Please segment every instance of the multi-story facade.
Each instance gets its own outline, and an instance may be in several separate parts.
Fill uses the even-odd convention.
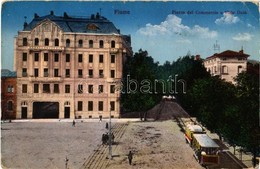
[[[210,72],[212,76],[220,76],[220,78],[225,80],[229,82],[235,83],[234,78],[240,73],[247,70],[247,58],[250,56],[246,54],[244,54],[243,50],[241,50],[238,52],[228,50],[221,53],[217,53],[211,56],[206,58],[204,61],[204,65],[208,72]]]
[[[132,56],[130,36],[122,35],[113,23],[98,14],[93,15],[89,18],[79,18],[71,17],[64,13],[64,16],[57,16],[51,11],[50,15],[39,17],[36,13],[33,20],[28,24],[24,22],[24,29],[18,32],[18,35],[15,39],[15,57],[14,66],[17,72],[17,118],[85,118],[108,117],[111,111],[112,117],[119,117],[120,111],[119,92],[115,91],[116,83],[120,82],[122,77],[123,65],[127,55]]]
[[[15,119],[16,117],[16,99],[17,101],[16,92],[17,92],[16,87],[17,86],[16,79],[16,73],[6,69],[2,69],[4,70],[1,70],[1,119],[5,120],[6,119]]]

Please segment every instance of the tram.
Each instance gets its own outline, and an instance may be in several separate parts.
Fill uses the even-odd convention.
[[[195,151],[194,156],[198,161],[201,165],[205,166],[213,164],[218,164],[219,162],[219,157],[218,152],[220,148],[207,134],[193,134],[193,138],[191,144],[191,146],[194,150]]]
[[[205,132],[201,126],[194,124],[187,124],[185,128],[185,134],[184,134],[186,142],[190,144],[190,146],[193,138],[193,134],[204,134]]]

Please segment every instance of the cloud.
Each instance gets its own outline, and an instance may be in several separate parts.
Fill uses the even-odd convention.
[[[186,39],[182,39],[175,41],[178,43],[187,44],[191,44],[192,42],[190,40]]]
[[[182,24],[182,19],[174,15],[171,14],[167,16],[166,20],[162,22],[158,25],[153,25],[149,23],[144,27],[139,29],[138,32],[143,35],[148,36],[167,35],[172,35],[189,36],[193,36],[203,38],[213,38],[217,36],[217,32],[215,31],[210,31],[209,28],[198,26],[200,25],[195,25],[195,26],[191,28],[188,26]]]
[[[252,35],[248,33],[239,33],[233,37],[232,38],[233,40],[240,41],[250,41],[252,39]]]
[[[218,19],[216,19],[215,23],[219,25],[224,24],[234,24],[240,21],[239,17],[234,16],[231,12],[224,12],[223,15],[224,16]]]

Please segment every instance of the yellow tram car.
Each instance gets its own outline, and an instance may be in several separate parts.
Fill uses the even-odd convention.
[[[205,132],[201,126],[200,125],[192,124],[187,124],[185,128],[185,134],[184,134],[186,142],[190,144],[190,146],[193,138],[193,134],[201,134],[205,133]]]
[[[201,165],[205,166],[213,164],[218,164],[219,162],[219,157],[218,152],[220,148],[207,134],[193,134],[193,139],[191,143],[191,145],[195,152],[194,157],[198,160]]]

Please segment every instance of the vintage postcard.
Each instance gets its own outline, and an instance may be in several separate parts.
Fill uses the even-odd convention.
[[[260,41],[259,2],[241,1],[108,1],[6,1],[1,4],[1,156],[1,168],[37,169],[78,168],[102,169],[141,168],[147,169],[220,168],[259,168],[260,148],[259,83],[259,47]]]

